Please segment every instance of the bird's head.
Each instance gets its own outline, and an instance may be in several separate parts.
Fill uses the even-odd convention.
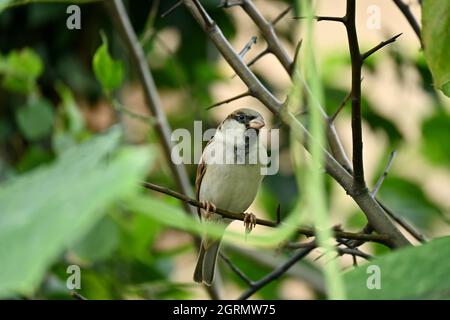
[[[223,129],[241,129],[245,130],[252,129],[256,130],[258,132],[261,128],[265,126],[264,120],[260,113],[252,109],[246,108],[241,108],[229,114],[222,124]]]

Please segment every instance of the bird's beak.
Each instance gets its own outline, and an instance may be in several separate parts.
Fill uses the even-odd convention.
[[[265,124],[263,120],[259,118],[258,118],[251,120],[249,123],[249,127],[254,129],[258,130],[265,126]]]

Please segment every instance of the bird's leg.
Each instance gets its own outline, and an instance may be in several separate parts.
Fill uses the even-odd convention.
[[[201,203],[205,209],[205,218],[206,220],[210,218],[212,214],[213,213],[215,212],[217,208],[212,202],[208,201],[201,201]]]
[[[250,213],[244,213],[244,217],[243,221],[245,228],[246,234],[250,233],[252,229],[256,226],[256,217],[254,214]]]

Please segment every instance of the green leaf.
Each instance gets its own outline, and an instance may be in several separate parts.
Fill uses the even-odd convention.
[[[74,248],[75,254],[82,259],[91,262],[96,262],[108,258],[114,251],[117,247],[119,242],[119,233],[117,225],[108,217],[104,217],[79,243],[78,242]]]
[[[108,48],[108,42],[106,36],[102,35],[102,39],[103,43],[97,50],[94,56],[93,61],[93,69],[97,80],[101,83],[102,87],[106,94],[110,94],[113,90],[119,87],[123,80],[123,63],[118,60],[113,60],[109,53]]]
[[[54,116],[53,115],[53,109],[51,105],[48,101],[44,100],[36,100],[23,107],[17,109],[16,116],[16,120],[19,127],[21,131],[27,139],[32,140],[38,140],[46,137],[52,132]]]
[[[361,266],[345,274],[344,278],[349,299],[450,299],[450,279],[449,275],[450,265],[450,237],[443,237],[432,241],[418,247],[411,247],[402,249],[372,260],[367,264]],[[380,279],[381,289],[368,289],[367,282],[369,277],[373,276],[373,272],[368,272],[368,265],[374,265],[379,267],[381,277]]]
[[[0,297],[6,297],[17,293],[30,294],[39,283],[47,269],[64,250],[74,244],[99,221],[108,206],[119,200],[123,200],[139,191],[139,182],[145,174],[149,157],[148,151],[140,148],[124,148],[116,150],[121,136],[119,131],[113,130],[106,135],[99,136],[79,146],[67,150],[54,163],[8,181],[0,185],[0,258],[1,263],[0,282]]]
[[[425,57],[428,64],[433,75],[435,87],[443,91],[446,96],[450,97],[450,1],[446,0],[424,0],[422,4],[422,34]]]
[[[422,150],[424,155],[432,162],[437,165],[450,166],[450,145],[447,140],[450,136],[450,115],[444,112],[440,112],[425,120],[422,125]]]
[[[30,48],[25,48],[19,51],[11,51],[6,58],[0,57],[0,74],[4,74],[3,86],[9,90],[24,93],[28,93],[34,89],[36,80],[43,73],[43,64],[39,56]]]

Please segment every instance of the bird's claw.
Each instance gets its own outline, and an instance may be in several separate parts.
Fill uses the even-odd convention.
[[[215,212],[217,208],[214,204],[209,201],[201,201],[202,206],[205,208],[205,219],[209,219],[214,212]]]
[[[250,213],[244,213],[244,217],[243,221],[245,228],[246,234],[250,233],[252,230],[256,225],[256,217],[254,214]]]

